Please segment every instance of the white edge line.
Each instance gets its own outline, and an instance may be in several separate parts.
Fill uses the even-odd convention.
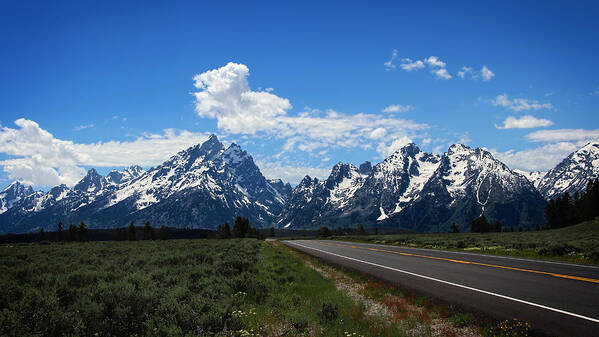
[[[371,265],[418,277],[454,286],[502,298],[529,305],[552,311],[598,323],[599,323],[599,319],[589,317],[566,311],[531,302],[495,293],[476,288],[471,287],[447,281],[398,269],[391,267],[374,263],[353,258],[329,252],[319,249],[307,246],[294,242],[293,243],[288,241],[288,243],[309,249],[315,250],[321,252],[335,256]]]
[[[350,241],[334,240],[326,240],[324,241],[349,243],[366,245],[383,247],[390,248],[411,249],[424,251],[449,253],[475,256],[496,258],[531,262],[535,262],[551,264],[563,265],[575,267],[598,269],[599,266],[588,265],[571,263],[551,261],[543,260],[520,258],[488,254],[482,254],[466,252],[452,251],[436,249],[431,249],[414,247],[404,246],[388,245],[368,243]]]

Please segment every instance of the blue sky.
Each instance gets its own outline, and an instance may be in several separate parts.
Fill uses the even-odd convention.
[[[39,2],[3,1],[0,10],[0,167],[0,187],[16,179],[40,187],[74,183],[92,166],[103,172],[137,163],[148,168],[215,132],[224,142],[237,142],[250,152],[267,177],[279,177],[296,184],[305,173],[325,178],[335,162],[377,162],[410,140],[425,150],[442,154],[455,141],[489,149],[511,167],[527,170],[547,170],[585,142],[599,140],[599,69],[596,65],[599,43],[599,5],[595,2],[502,2],[494,4],[475,2],[450,3],[350,2],[259,3],[174,2]]]

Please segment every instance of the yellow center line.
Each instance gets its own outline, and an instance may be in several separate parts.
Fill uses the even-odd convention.
[[[348,247],[356,249],[369,250],[373,251],[389,253],[406,256],[417,257],[438,260],[465,264],[469,264],[489,267],[519,271],[532,273],[552,276],[555,277],[582,281],[595,283],[599,283],[599,279],[588,278],[548,272],[512,267],[490,264],[479,262],[467,261],[447,258],[408,253],[394,251],[390,250],[359,246],[325,242],[320,242],[320,243],[332,246],[344,247]]]

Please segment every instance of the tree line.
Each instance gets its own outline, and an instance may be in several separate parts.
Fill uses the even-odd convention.
[[[242,238],[255,238],[260,240],[264,240],[264,235],[259,231],[255,227],[251,226],[249,219],[247,217],[237,216],[234,222],[232,230],[228,222],[222,225],[218,225],[216,233],[216,237],[219,239]],[[274,236],[274,229],[272,226],[270,229],[271,236]]]
[[[591,220],[599,216],[599,178],[589,181],[585,191],[580,194],[576,192],[573,197],[567,192],[556,198],[549,201],[545,211],[545,216],[547,223],[547,227],[552,229],[570,226],[585,221]]]

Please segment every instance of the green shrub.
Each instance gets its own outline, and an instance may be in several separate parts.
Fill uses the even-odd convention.
[[[469,314],[457,314],[451,317],[450,320],[452,324],[453,325],[458,328],[460,328],[471,325],[474,323],[475,319],[473,315],[468,313]]]
[[[329,322],[335,320],[338,316],[338,308],[337,304],[332,302],[327,301],[322,304],[321,308],[318,313],[319,318],[323,321],[325,322]]]

